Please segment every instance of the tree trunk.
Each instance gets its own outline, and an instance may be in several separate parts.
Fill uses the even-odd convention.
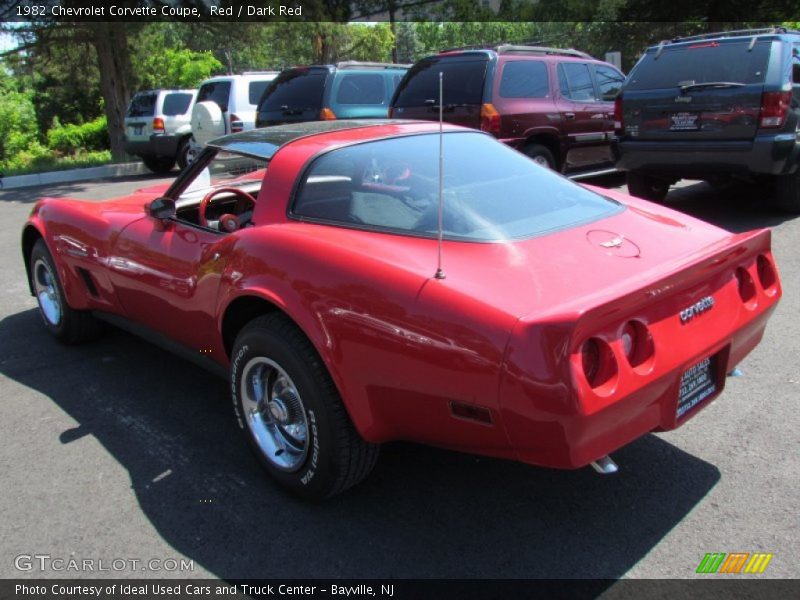
[[[389,12],[390,29],[393,37],[391,56],[392,63],[398,63],[398,49],[397,34],[395,8],[395,4],[393,0],[390,0],[388,8]]]
[[[96,51],[100,78],[100,89],[104,100],[112,155],[114,160],[122,160],[125,156],[123,145],[124,119],[130,96],[129,83],[131,68],[128,46],[128,23],[93,23],[89,25],[92,33],[92,43]]]

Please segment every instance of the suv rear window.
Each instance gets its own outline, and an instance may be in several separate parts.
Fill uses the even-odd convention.
[[[192,94],[184,93],[169,93],[164,98],[162,112],[165,116],[174,116],[186,114],[192,99]]]
[[[393,105],[397,107],[408,107],[438,104],[439,88],[439,72],[443,72],[443,93],[445,105],[457,104],[468,105],[478,105],[482,104],[484,81],[488,63],[488,56],[470,56],[468,57],[432,57],[421,61],[412,67],[400,85]]]
[[[264,92],[271,82],[272,81],[254,81],[249,83],[248,92],[248,100],[249,104],[254,105],[258,104]]]
[[[631,74],[626,89],[633,90],[671,88],[683,83],[729,82],[749,84],[764,83],[771,42],[767,40],[757,42],[752,50],[748,50],[752,39],[746,38],[740,41],[720,43],[707,41],[691,44],[664,48],[660,56],[656,58],[657,51],[648,51]]]
[[[354,105],[372,104],[377,105],[384,103],[386,94],[385,89],[384,78],[382,74],[374,73],[368,73],[352,74],[342,74],[335,100],[337,104]]]
[[[128,108],[127,117],[144,117],[153,116],[155,112],[157,94],[154,92],[148,92],[142,93],[138,93],[132,98]]]
[[[210,82],[203,85],[198,92],[197,102],[212,101],[216,103],[223,112],[228,110],[228,104],[230,95],[231,85],[231,81],[220,81],[218,82]]]
[[[285,107],[289,109],[306,109],[315,110],[321,108],[325,81],[329,71],[323,69],[296,69],[280,74],[272,83],[265,93],[258,108],[259,113],[277,111]]]
[[[504,98],[546,98],[549,94],[548,74],[546,64],[541,61],[510,61],[505,63],[499,90],[500,96]]]

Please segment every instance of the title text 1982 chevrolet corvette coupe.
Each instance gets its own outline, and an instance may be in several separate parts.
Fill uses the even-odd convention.
[[[216,139],[168,189],[144,189],[129,197],[103,202],[43,199],[35,206],[23,233],[23,255],[45,325],[57,338],[71,343],[94,335],[99,317],[165,343],[228,376],[235,415],[268,473],[287,489],[308,498],[326,498],[362,480],[376,463],[379,442],[402,439],[557,468],[577,468],[593,463],[598,470],[614,470],[608,454],[650,431],[676,428],[720,394],[727,374],[758,342],[781,293],[767,229],[736,235],[671,210],[613,192],[576,185],[482,133],[451,126],[407,121],[350,121],[279,126]],[[443,145],[443,177],[439,177],[439,143]],[[440,220],[442,272],[438,273]]]

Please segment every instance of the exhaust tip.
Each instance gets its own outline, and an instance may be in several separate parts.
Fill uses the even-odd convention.
[[[604,475],[611,474],[618,472],[619,468],[617,464],[608,455],[601,458],[596,461],[591,462],[592,468],[597,472]]]

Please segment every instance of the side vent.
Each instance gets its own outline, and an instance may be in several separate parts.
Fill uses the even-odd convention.
[[[81,277],[90,295],[94,297],[99,297],[98,292],[91,275],[86,269],[78,267],[77,270]]]

